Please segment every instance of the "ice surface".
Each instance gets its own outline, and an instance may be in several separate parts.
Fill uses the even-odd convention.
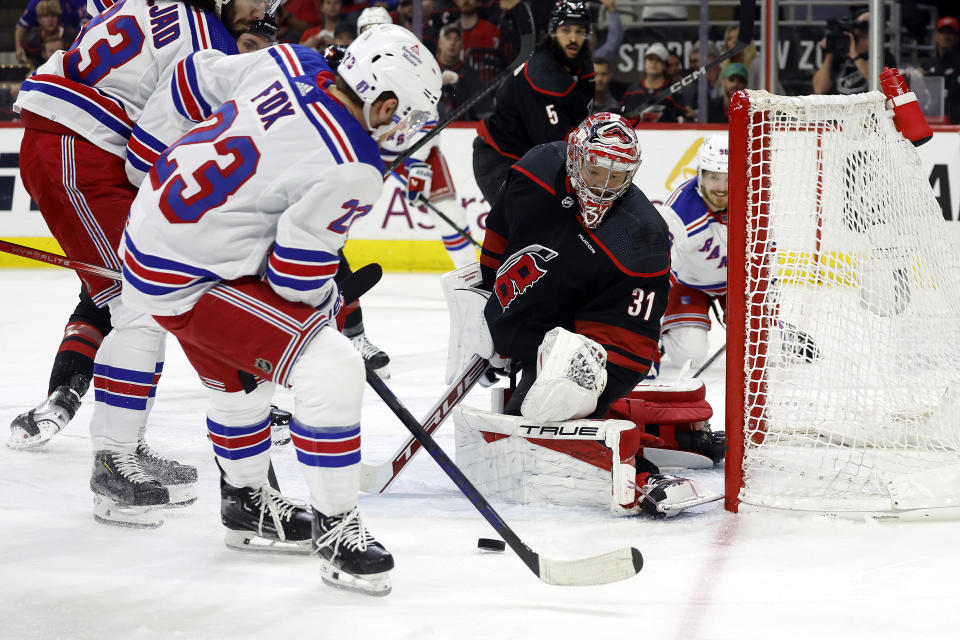
[[[851,522],[812,517],[728,514],[716,503],[667,521],[614,517],[605,510],[495,504],[502,516],[533,549],[550,558],[567,559],[593,555],[630,545],[642,550],[646,566],[638,576],[617,584],[586,588],[550,587],[539,582],[512,553],[479,553],[476,539],[496,534],[424,452],[419,455],[385,495],[361,495],[361,510],[372,531],[396,556],[392,595],[381,599],[334,590],[322,584],[315,559],[242,554],[223,546],[216,472],[203,424],[204,391],[172,338],[147,439],[161,451],[200,468],[199,501],[190,508],[166,511],[164,526],[147,531],[114,528],[94,522],[88,480],[91,460],[86,428],[92,409],[92,393],[69,427],[39,452],[15,452],[0,445],[0,638],[192,639],[297,638],[387,640],[433,638],[644,638],[687,640],[702,638],[956,638],[959,619],[957,577],[960,573],[960,524]],[[0,362],[0,435],[5,439],[10,418],[42,400],[52,359],[79,286],[69,272],[0,270]],[[447,319],[436,275],[390,274],[363,301],[368,336],[392,356],[390,387],[420,417],[442,392]],[[363,457],[368,462],[382,462],[405,439],[407,432],[372,392],[366,392],[363,421]],[[291,446],[273,453],[284,493],[302,498],[306,495]],[[722,359],[704,375],[716,414],[714,425],[722,425]],[[721,469],[692,476],[716,489],[722,487]],[[452,423],[438,430],[437,441],[453,455]],[[467,402],[486,409],[489,392],[477,389]],[[291,406],[290,395],[279,396],[280,406]]]

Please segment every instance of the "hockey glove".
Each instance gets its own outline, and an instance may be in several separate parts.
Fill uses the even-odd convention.
[[[408,201],[411,205],[416,204],[419,199],[428,200],[431,193],[432,171],[429,165],[424,162],[413,162],[407,166],[407,197]]]

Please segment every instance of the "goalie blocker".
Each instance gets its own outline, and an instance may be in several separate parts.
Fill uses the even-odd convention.
[[[506,501],[581,506],[608,505],[615,514],[647,513],[656,517],[670,517],[687,508],[718,500],[723,496],[702,489],[686,478],[663,474],[651,460],[658,460],[665,468],[712,467],[714,462],[707,454],[722,459],[723,439],[710,431],[706,421],[712,414],[702,382],[692,379],[679,384],[642,386],[614,405],[609,415],[622,419],[590,420],[586,419],[540,422],[501,413],[504,389],[494,389],[494,412],[459,406],[453,413],[456,435],[456,461],[471,481],[484,493]],[[685,451],[682,447],[699,448],[701,452]]]

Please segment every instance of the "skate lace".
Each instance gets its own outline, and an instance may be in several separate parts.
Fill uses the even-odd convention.
[[[274,527],[281,540],[286,540],[282,522],[290,520],[297,509],[304,506],[283,496],[278,492],[269,487],[263,487],[256,493],[255,504],[260,507],[260,516],[258,526],[258,533],[262,535],[264,519],[268,511]]]
[[[357,507],[343,516],[339,517],[340,521],[324,534],[316,539],[316,549],[333,545],[333,553],[331,557],[336,557],[341,545],[356,551],[366,551],[368,544],[375,542],[374,538],[370,535],[362,521]]]
[[[161,463],[172,464],[174,461],[159,454],[150,447],[151,446],[144,442],[138,446],[137,452],[141,457],[151,459],[149,460]]]
[[[351,339],[355,348],[359,351],[364,359],[370,359],[382,351],[368,339],[365,334],[360,334],[352,338]]]
[[[152,482],[153,478],[146,473],[141,466],[136,454],[132,453],[118,453],[110,455],[110,461],[116,472],[123,477],[135,483],[141,483]]]

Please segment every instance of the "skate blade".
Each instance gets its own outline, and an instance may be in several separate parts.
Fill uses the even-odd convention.
[[[138,506],[124,505],[106,497],[94,494],[94,519],[101,523],[113,526],[119,526],[131,528],[157,528],[163,524],[160,508],[167,505],[147,506]]]
[[[8,448],[16,450],[25,450],[38,448],[46,444],[61,430],[54,425],[42,423],[38,425],[39,432],[32,436],[20,427],[11,427],[11,434],[6,443]]]
[[[225,545],[229,548],[239,551],[246,552],[265,553],[287,555],[308,555],[312,553],[312,543],[310,539],[299,541],[282,541],[263,537],[254,532],[227,529],[224,538]]]
[[[193,504],[197,499],[196,488],[194,484],[165,484],[164,487],[168,490],[170,502],[164,507],[173,508],[181,508]]]
[[[350,574],[335,566],[325,559],[321,558],[321,578],[324,583],[334,588],[361,593],[377,597],[382,597],[391,593],[392,585],[389,572],[385,572],[360,576]]]

